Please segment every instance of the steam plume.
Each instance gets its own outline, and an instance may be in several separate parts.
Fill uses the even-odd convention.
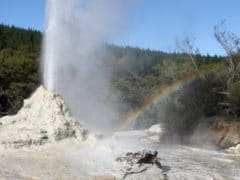
[[[104,50],[103,44],[115,35],[123,25],[124,15],[126,14],[126,10],[133,5],[133,1],[124,0],[120,1],[104,0],[48,0],[46,14],[46,26],[44,42],[43,55],[44,62],[43,65],[43,81],[48,90],[56,90],[61,94],[68,104],[73,114],[90,129],[97,129],[102,131],[111,127],[116,123],[117,115],[116,106],[113,99],[108,97],[113,94],[109,81],[111,74],[104,66],[102,57]]]

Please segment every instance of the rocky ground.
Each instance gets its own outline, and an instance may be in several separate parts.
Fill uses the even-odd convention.
[[[210,180],[240,179],[240,155],[223,151],[210,150],[178,145],[163,144],[159,138],[162,133],[161,125],[156,125],[146,130],[117,132],[110,136],[102,138],[86,133],[82,126],[72,118],[68,109],[61,97],[56,93],[48,92],[41,86],[29,99],[24,102],[24,105],[17,115],[4,117],[0,119],[0,179],[62,179],[73,180],[77,179],[110,180],[115,179],[150,180],[161,179],[185,180],[203,179]]]
[[[240,153],[240,124],[239,120],[237,121],[227,121],[222,117],[214,117],[209,120],[210,121],[218,122],[217,123],[213,125],[205,124],[200,124],[193,135],[190,139],[190,144],[199,146],[199,145],[207,147],[211,147],[216,149],[223,150],[236,153]]]
[[[75,139],[68,139],[53,143],[49,143],[42,146],[35,146],[16,149],[1,149],[0,154],[0,179],[65,179],[69,180],[82,179],[123,179],[140,179],[153,180],[157,179],[188,180],[213,180],[211,179],[220,180],[231,179],[236,180],[240,179],[240,156],[234,154],[178,145],[162,144],[154,140],[153,135],[147,130],[143,131],[138,131],[120,132],[110,137],[100,140],[91,135],[83,143]],[[125,162],[119,161],[119,158],[124,157],[128,154],[141,153],[144,149],[148,151],[158,152],[157,156],[161,165],[160,167],[155,163],[148,163],[140,165],[136,163],[131,166]],[[130,161],[136,161],[133,159],[130,157]]]

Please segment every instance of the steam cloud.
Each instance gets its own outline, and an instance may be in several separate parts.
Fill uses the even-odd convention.
[[[134,5],[133,0],[123,0],[119,1],[107,0],[48,0],[46,14],[46,27],[44,40],[43,55],[44,62],[43,65],[43,81],[48,90],[55,90],[61,94],[69,106],[74,116],[78,118],[84,125],[93,130],[103,131],[111,128],[116,122],[118,118],[117,107],[114,98],[111,98],[114,93],[110,87],[110,82],[111,72],[104,66],[102,56],[105,50],[104,43],[117,34],[122,27],[124,27],[126,12]]]

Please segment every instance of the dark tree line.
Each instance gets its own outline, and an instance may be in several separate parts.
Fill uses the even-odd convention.
[[[18,28],[14,26],[9,26],[2,24],[0,26],[0,50],[7,48],[9,48],[23,50],[23,49],[33,53],[38,53],[40,52],[42,37],[41,33],[39,31],[31,29],[27,29]]]
[[[23,99],[28,97],[34,89],[38,86],[40,77],[38,72],[39,70],[39,59],[41,44],[42,36],[40,32],[32,29],[28,29],[28,30],[11,26],[1,24],[0,27],[0,116],[16,113],[23,103]]]

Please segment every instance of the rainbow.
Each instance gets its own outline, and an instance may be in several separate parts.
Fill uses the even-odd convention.
[[[197,71],[195,70],[189,73],[183,78],[169,85],[160,88],[152,95],[143,101],[143,103],[137,108],[136,108],[128,113],[128,114],[122,118],[114,129],[114,132],[119,131],[129,126],[129,124],[133,122],[134,121],[145,112],[147,111],[153,106],[158,104],[165,99],[170,96],[182,89],[183,89],[190,85],[194,82],[200,77],[204,77],[206,75],[210,73],[215,72],[225,65],[226,61],[225,63],[222,63],[218,64],[211,68],[207,70],[201,70]]]

